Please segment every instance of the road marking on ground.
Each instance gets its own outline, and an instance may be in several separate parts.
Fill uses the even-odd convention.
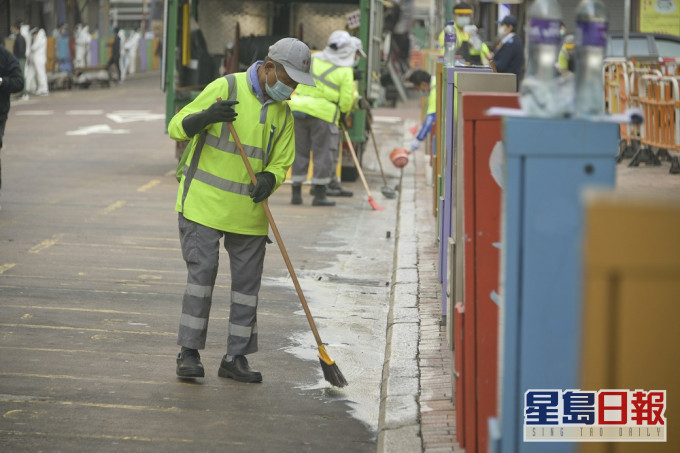
[[[134,122],[146,121],[165,120],[165,114],[157,113],[153,113],[147,110],[130,110],[128,111],[116,111],[112,113],[106,114],[106,117],[115,122],[120,124]]]
[[[62,234],[56,234],[50,238],[43,241],[30,249],[29,253],[39,254],[42,251],[52,246],[58,242],[64,235]]]
[[[66,110],[66,115],[73,115],[77,116],[81,115],[88,116],[101,115],[105,112],[102,110],[68,110],[67,112]]]
[[[94,134],[129,134],[131,130],[123,129],[112,129],[109,125],[103,124],[82,127],[74,131],[67,131],[66,134],[68,136],[84,136]]]
[[[175,407],[167,407],[169,408],[146,406],[115,404],[66,401],[62,401],[50,399],[51,398],[44,399],[37,397],[26,398],[19,395],[0,394],[0,402],[4,402],[8,403],[15,402],[22,402],[42,404],[57,404],[65,406],[82,407],[107,408],[114,409],[134,410],[141,411],[164,412],[180,412],[182,409]]]
[[[104,214],[108,214],[124,206],[127,202],[124,200],[118,200],[105,208],[101,213]]]
[[[0,275],[1,275],[6,271],[11,269],[16,266],[16,263],[5,263],[7,264],[0,265]]]
[[[54,375],[30,373],[22,373],[0,372],[0,376],[5,377],[30,378],[37,379],[64,380],[87,381],[101,383],[102,381],[102,376],[83,376],[61,375]],[[150,385],[162,385],[169,383],[166,381],[152,381],[146,380],[126,379],[111,377],[106,377],[106,382],[117,383],[132,383]],[[65,351],[68,352],[91,352],[89,351]],[[176,357],[173,353],[172,358]],[[107,354],[111,354],[109,351]]]
[[[53,115],[55,111],[51,110],[20,110],[16,112],[17,117],[18,116],[42,116]]]
[[[23,436],[31,438],[40,436],[50,438],[73,439],[106,440],[121,442],[122,441],[131,441],[155,443],[163,442],[178,443],[206,444],[213,448],[217,445],[230,446],[245,446],[245,442],[214,440],[216,439],[187,439],[167,437],[153,437],[153,438],[137,436],[118,436],[101,434],[93,435],[87,435],[64,433],[27,431],[7,430],[0,430],[0,434],[3,434],[9,437],[16,436]],[[206,450],[210,448],[206,447]]]
[[[128,357],[131,355],[145,357],[176,358],[176,353],[164,354],[158,354],[124,351],[103,350],[81,349],[36,348],[15,346],[4,346],[0,345],[0,349],[5,350],[21,351],[44,352],[51,354],[59,353],[66,354],[82,354],[99,355],[107,357],[116,356]],[[14,373],[4,373],[0,372],[0,377],[5,376],[25,377],[65,379],[90,380],[101,382],[101,377],[90,377],[61,375],[57,376],[49,375]],[[127,382],[133,382],[156,385],[168,382],[147,381],[113,378],[109,377],[108,380]]]
[[[179,250],[179,246],[175,247],[165,247],[143,246],[127,244],[120,244],[92,243],[70,243],[62,242],[61,245],[67,245],[77,247],[91,247],[96,248],[109,247],[112,249],[140,249],[144,250],[175,251]]]
[[[89,332],[96,332],[112,334],[130,334],[168,336],[176,336],[176,332],[171,333],[167,332],[133,331],[109,329],[83,328],[78,327],[58,326],[24,324],[6,323],[0,323],[0,326],[4,327],[36,329],[44,329],[68,331]]]
[[[159,184],[160,184],[161,181],[159,180],[152,180],[146,184],[142,186],[137,189],[138,192],[144,192],[154,187]]]

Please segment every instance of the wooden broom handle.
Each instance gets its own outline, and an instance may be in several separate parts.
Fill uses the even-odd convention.
[[[308,306],[307,302],[302,290],[280,234],[270,210],[266,199],[261,202],[287,268],[289,272],[315,339],[318,346],[322,346],[322,342]],[[226,123],[235,142],[253,184],[257,186],[257,179],[250,164],[247,156],[232,123]]]

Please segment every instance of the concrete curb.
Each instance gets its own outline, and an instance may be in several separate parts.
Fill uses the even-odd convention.
[[[392,286],[387,323],[386,345],[382,379],[377,448],[378,453],[410,453],[422,451],[422,439],[420,433],[420,427],[418,395],[420,390],[418,360],[418,350],[420,319],[418,308],[418,281],[415,194],[415,162],[403,169],[400,180],[397,226]]]

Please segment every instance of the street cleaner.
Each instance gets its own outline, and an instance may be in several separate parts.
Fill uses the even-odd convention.
[[[190,141],[178,170],[180,181],[176,204],[182,253],[188,272],[187,284],[183,298],[178,338],[181,350],[177,358],[176,375],[181,378],[204,378],[204,368],[198,351],[205,348],[206,337],[213,290],[218,270],[220,239],[224,239],[224,246],[229,255],[231,275],[231,297],[227,349],[217,375],[245,382],[262,382],[262,373],[251,369],[245,356],[258,350],[257,306],[262,274],[269,224],[261,202],[269,197],[283,182],[295,156],[294,121],[286,101],[299,84],[315,86],[310,70],[311,56],[308,46],[294,38],[284,38],[272,45],[263,61],[257,61],[244,72],[227,75],[212,82],[190,103],[178,112],[169,123],[168,130],[170,137],[178,141]],[[256,175],[257,184],[253,185],[226,122],[232,122]]]

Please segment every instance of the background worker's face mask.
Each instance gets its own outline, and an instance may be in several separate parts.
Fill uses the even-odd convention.
[[[276,78],[276,82],[272,88],[265,82],[265,88],[267,93],[269,97],[275,101],[283,101],[289,98],[292,93],[293,93],[294,89],[279,81],[276,72],[276,68],[274,68],[274,73]]]
[[[466,26],[467,25],[469,25],[471,20],[469,16],[462,16],[456,18],[456,23],[460,29]]]

